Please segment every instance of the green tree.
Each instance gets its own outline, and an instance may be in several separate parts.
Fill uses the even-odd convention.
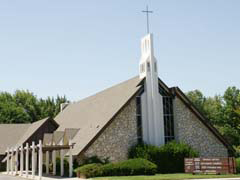
[[[206,99],[203,94],[200,90],[193,90],[195,91],[190,91],[186,94],[190,100],[191,100],[198,110],[202,112],[202,113],[206,115],[206,113],[204,107],[206,100]]]
[[[237,88],[233,86],[234,87],[228,87],[223,96],[217,95],[213,97],[205,97],[201,91],[197,90],[191,91],[186,94],[193,103],[210,121],[220,132],[232,145],[240,146],[240,90]]]
[[[240,116],[239,112],[240,106],[240,90],[233,86],[233,87],[228,87],[223,96],[224,102],[224,104],[222,110],[222,124],[224,124],[225,129],[224,127],[225,137],[227,137],[228,139],[232,138],[231,139],[232,144],[237,146],[240,145]],[[227,126],[228,128],[225,127]]]
[[[239,112],[240,106],[240,90],[235,87],[229,87],[225,92],[223,97],[224,99],[223,115],[223,119],[225,123],[227,123],[231,126],[237,128],[239,131],[240,133],[240,116],[238,112]]]
[[[36,95],[35,95],[31,92],[22,90],[18,90],[13,94],[12,94],[5,92],[0,92],[0,123],[28,123],[37,121],[46,117],[54,117],[59,113],[60,109],[60,104],[68,101],[66,97],[57,96],[57,98],[53,98],[48,97],[47,99],[41,99],[43,98],[38,99]]]

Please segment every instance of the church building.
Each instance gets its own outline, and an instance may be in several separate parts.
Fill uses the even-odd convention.
[[[100,158],[109,158],[110,161],[114,162],[127,159],[129,148],[139,142],[159,146],[163,145],[173,140],[185,143],[189,145],[199,153],[201,157],[226,157],[231,155],[234,151],[232,147],[198,110],[178,87],[168,87],[158,76],[158,63],[154,55],[153,38],[153,34],[147,34],[141,41],[141,58],[139,64],[139,75],[102,91],[96,94],[76,102],[62,105],[61,112],[53,119],[48,118],[40,121],[35,124],[20,125],[0,125],[0,129],[5,129],[0,131],[0,152],[3,158],[7,147],[24,145],[34,140],[38,141],[41,138],[44,142],[44,137],[49,137],[53,138],[62,133],[62,139],[67,135],[71,140],[74,145],[72,152],[73,157],[80,162],[87,157],[96,156]],[[6,136],[12,136],[14,129],[18,129],[18,135],[6,142]],[[66,155],[69,152],[65,151]]]

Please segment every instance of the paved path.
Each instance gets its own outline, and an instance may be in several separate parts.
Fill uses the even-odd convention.
[[[28,179],[27,179],[23,177],[14,176],[8,175],[1,173],[0,174],[0,180],[30,180]],[[55,177],[57,176],[53,177],[53,176],[51,177],[42,177],[42,180],[60,180],[58,179],[63,180],[82,180],[79,178],[75,178],[77,177],[73,178],[69,178]],[[35,179],[38,180],[38,176],[36,176]]]
[[[26,178],[13,176],[5,175],[0,173],[0,180],[27,180]],[[53,177],[42,177],[42,180],[56,180],[60,179],[65,180],[80,180],[82,179],[76,178],[69,178]],[[194,180],[240,180],[240,178],[214,178],[212,179],[191,179]],[[35,179],[38,179],[37,175]]]
[[[15,177],[6,175],[0,174],[0,180],[25,180],[23,178]]]

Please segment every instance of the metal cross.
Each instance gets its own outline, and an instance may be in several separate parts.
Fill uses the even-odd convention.
[[[149,33],[149,13],[153,13],[153,11],[149,11],[148,8],[148,6],[146,6],[146,10],[141,11],[145,13],[146,13],[147,21],[147,33]]]

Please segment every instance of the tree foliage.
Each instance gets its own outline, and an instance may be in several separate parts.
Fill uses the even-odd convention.
[[[233,86],[234,87],[228,87],[222,96],[221,95],[217,95],[213,97],[205,97],[202,93],[201,91],[197,90],[191,91],[186,94],[189,98],[194,104],[210,121],[220,132],[232,145],[239,146],[240,144],[240,89],[237,88]]]
[[[57,98],[49,97],[46,99],[39,98],[31,92],[22,90],[18,90],[13,94],[11,94],[7,92],[0,92],[0,123],[31,123],[44,118],[47,117],[55,117],[58,113],[60,110],[60,104],[66,102],[67,102],[67,100],[65,96],[61,97],[62,96],[57,96]]]

